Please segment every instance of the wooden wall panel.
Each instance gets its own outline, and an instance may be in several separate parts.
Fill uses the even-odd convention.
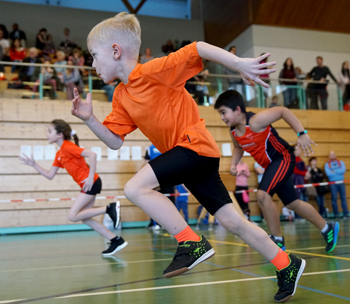
[[[331,1],[327,0],[295,0],[291,1],[271,0],[238,0],[232,1],[218,0],[214,1],[208,0],[203,0],[203,17],[206,41],[217,46],[224,47],[233,40],[247,28],[253,24],[287,27],[326,31],[346,33],[350,33],[350,24],[348,21],[350,17],[350,2],[346,0]]]
[[[108,161],[107,156],[107,147],[95,137],[83,123],[70,115],[69,108],[71,102],[27,100],[5,99],[0,102],[0,110],[5,111],[7,115],[0,111],[0,199],[14,199],[76,197],[80,190],[70,176],[62,169],[52,182],[37,174],[33,168],[20,164],[18,158],[21,145],[47,145],[45,134],[48,123],[53,119],[58,117],[70,122],[80,137],[82,146],[88,149],[96,146],[102,148],[102,159],[97,165],[97,171],[101,176],[103,183],[103,190],[100,196],[110,196],[123,195],[123,188],[125,184],[143,165],[145,161]],[[292,110],[309,131],[310,136],[319,144],[314,149],[321,168],[327,160],[327,156],[330,150],[335,150],[340,159],[344,160],[347,167],[346,178],[350,178],[350,158],[349,113],[324,111],[306,111]],[[0,204],[0,208],[5,214],[0,215],[1,226],[8,225],[45,225],[47,220],[52,225],[68,224],[67,215],[73,201],[63,201],[59,202],[9,203]],[[200,107],[201,117],[205,119],[209,130],[216,140],[220,149],[222,143],[230,143],[229,129],[224,125],[216,111],[209,107]],[[121,199],[124,221],[140,221],[149,219],[143,212],[126,199]],[[235,178],[229,174],[229,170],[231,158],[221,156],[220,171],[223,181],[230,193],[235,189]],[[142,155],[151,142],[138,130],[127,136],[124,146],[142,146]],[[295,142],[297,137],[286,123],[280,121],[274,124],[281,136],[291,143]],[[252,157],[244,157],[252,173],[248,183],[251,189],[258,187],[254,167],[254,161]],[[106,103],[95,103],[94,107],[99,114],[101,120],[109,113],[111,104]],[[190,195],[189,202],[190,218],[195,218],[198,203],[194,197]],[[259,215],[259,210],[256,200],[256,194],[252,193],[250,206],[253,215]],[[96,206],[106,206],[111,200],[97,200]],[[46,168],[51,167],[52,161],[37,161]],[[280,210],[282,206],[277,197],[273,197]],[[326,198],[326,205],[330,209],[330,194]],[[347,194],[350,198],[350,185],[346,185]],[[18,221],[14,220],[17,213],[21,214]],[[262,109],[247,109],[258,112]],[[40,217],[45,217],[44,221],[40,221]],[[306,162],[309,158],[303,157]]]

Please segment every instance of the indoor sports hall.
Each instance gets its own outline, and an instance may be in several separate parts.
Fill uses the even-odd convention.
[[[348,1],[303,0],[288,1],[268,0],[245,1],[203,0],[140,0],[102,1],[63,1],[7,0],[0,4],[0,81],[0,303],[231,303],[271,303],[276,302],[307,303],[346,303],[350,301],[350,172],[350,72],[350,27],[348,23],[350,8]],[[104,42],[93,44],[90,31],[97,24],[122,12],[135,15],[141,26],[141,45],[134,72],[107,79],[103,72],[124,65],[116,47],[99,58]],[[231,202],[218,207],[214,217],[201,206],[199,199],[209,210],[221,199],[209,195],[217,185],[208,185],[197,192],[193,185],[200,185],[210,168],[204,162],[193,170],[197,157],[219,159],[218,172]],[[176,130],[186,121],[200,120],[205,120],[207,148],[213,141],[218,157],[193,147],[201,140],[203,129],[186,129],[169,150],[163,147],[159,137]],[[138,82],[147,67],[154,73],[143,86],[132,107],[128,107],[121,92],[132,95],[132,81]],[[184,156],[165,158],[177,146],[196,154],[187,164],[189,171],[183,171]],[[172,168],[173,181],[184,180],[171,186],[162,180],[163,168]],[[222,107],[225,92],[232,92],[241,103]],[[177,56],[192,52],[184,69]],[[166,87],[153,96],[150,90],[159,83],[166,83]],[[273,176],[270,165],[280,160],[282,154],[283,160]],[[173,97],[187,95],[191,106]],[[95,128],[97,124],[112,137],[107,138]],[[269,134],[260,144],[253,141],[262,134]],[[288,258],[287,266],[276,260],[279,256]],[[269,259],[268,247],[279,251]],[[292,257],[303,263],[295,270]],[[91,110],[91,114],[86,120],[82,114]],[[167,208],[161,207],[160,200],[166,200]],[[227,222],[230,211],[236,215]],[[254,232],[254,243],[247,227]],[[144,176],[150,167],[153,175]],[[293,188],[278,188],[284,183]],[[162,130],[171,121],[170,130]],[[175,270],[167,273],[172,264]]]

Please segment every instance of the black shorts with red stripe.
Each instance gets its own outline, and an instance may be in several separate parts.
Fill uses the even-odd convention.
[[[293,153],[284,153],[283,157],[279,157],[271,162],[265,170],[263,177],[259,185],[258,190],[261,190],[267,193],[272,197],[276,193],[282,201],[284,205],[287,205],[298,199],[297,195],[292,178],[293,171],[295,166],[295,157]]]

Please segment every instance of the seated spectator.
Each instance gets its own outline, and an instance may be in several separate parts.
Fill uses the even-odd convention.
[[[114,91],[116,87],[120,82],[121,81],[116,79],[114,82],[108,84],[104,83],[104,81],[98,77],[98,74],[93,69],[92,74],[95,76],[97,76],[97,79],[93,79],[92,81],[92,85],[93,89],[97,89],[104,90],[105,93],[108,97],[108,101],[111,102],[113,101],[113,97]]]
[[[53,68],[56,70],[57,76],[63,84],[63,74],[66,70],[66,68],[62,67],[58,67],[61,65],[67,65],[67,61],[65,60],[66,56],[64,52],[62,51],[57,51],[56,54],[57,59],[54,65],[58,66]]]
[[[342,91],[343,95],[343,105],[345,105],[349,102],[350,98],[350,80],[349,67],[349,63],[350,62],[346,61],[342,63],[341,72],[340,70],[339,76],[340,90]]]
[[[141,64],[143,64],[155,58],[152,55],[151,50],[150,48],[146,48],[145,53],[145,54],[141,56],[140,61]]]
[[[169,39],[166,44],[167,48],[167,55],[168,55],[173,52],[175,52],[175,48],[173,42]]]
[[[66,88],[67,92],[67,99],[71,101],[74,97],[74,88],[76,87],[79,93],[83,93],[84,84],[83,84],[81,76],[78,68],[74,66],[72,59],[68,59],[67,65],[72,66],[72,68],[67,68],[65,72],[63,74],[64,84]]]
[[[47,55],[51,55],[55,54],[56,50],[54,45],[53,38],[51,34],[48,34],[46,37],[45,44],[44,49],[43,47],[42,53]]]
[[[9,34],[7,29],[5,25],[4,24],[0,24],[0,30],[3,31],[3,35],[4,39],[9,39]]]
[[[4,38],[4,34],[3,30],[0,29],[0,60],[2,61],[6,61],[8,57],[9,53],[9,42],[8,40]],[[4,66],[2,65],[0,65],[0,72],[4,73]],[[0,80],[6,79],[5,78],[2,74]]]
[[[67,55],[72,52],[70,51],[78,46],[76,44],[70,36],[70,29],[68,28],[64,28],[64,33],[60,43],[60,49],[65,52],[66,56]]]
[[[41,28],[43,29],[40,29],[36,37],[36,48],[42,51],[44,49],[46,40],[47,38],[47,30],[45,28]]]
[[[74,48],[71,56],[69,56],[69,59],[72,60],[73,64],[73,65],[78,66],[84,66],[84,64],[85,60],[80,47],[75,47],[77,48]],[[85,75],[89,73],[85,70],[86,69],[81,68],[79,70],[82,75]]]
[[[26,56],[26,50],[21,45],[20,39],[16,38],[12,41],[10,49],[10,60],[13,62],[22,62]],[[17,66],[15,65],[14,64],[11,68],[11,73],[13,73],[17,70]]]
[[[310,109],[319,109],[318,102],[318,96],[320,100],[322,110],[327,110],[328,106],[327,102],[328,98],[328,93],[326,88],[328,83],[326,79],[328,75],[333,79],[335,83],[338,83],[336,79],[328,67],[323,65],[323,59],[320,55],[316,58],[317,66],[312,69],[309,73],[311,79],[315,81],[319,81],[322,83],[309,83],[308,88],[311,99]]]
[[[294,80],[292,81],[281,80],[280,83],[286,86],[296,86],[297,84],[298,73],[296,69],[294,69],[294,66],[292,58],[291,59],[290,57],[286,59],[284,63],[283,68],[280,73],[279,76],[280,79],[285,79]],[[289,88],[287,87],[283,92],[284,101],[284,105],[285,107],[289,107],[292,103],[296,102],[298,98],[297,92],[297,88]]]
[[[9,37],[12,42],[16,39],[19,39],[21,44],[24,48],[26,48],[27,42],[26,35],[24,31],[20,30],[18,24],[16,23],[14,23],[12,27],[13,29],[14,30],[10,33]]]
[[[274,107],[279,106],[278,101],[278,96],[276,95],[275,94],[272,98],[272,102],[270,103],[269,108],[270,108]]]
[[[49,89],[50,99],[55,99],[57,95],[56,93],[57,89],[57,77],[55,69],[52,68],[48,66],[43,66],[41,67],[37,67],[34,72],[32,76],[32,81],[34,81],[38,84],[40,83],[40,76],[38,75],[42,74],[43,80],[43,85],[47,85],[51,86],[51,87],[50,91]],[[33,92],[37,92],[39,88],[39,84],[33,87]],[[45,59],[44,64],[49,65],[51,64],[51,61]]]
[[[346,168],[344,162],[337,159],[334,151],[329,152],[329,161],[325,165],[325,172],[330,182],[335,181],[343,181],[345,172],[346,172]],[[341,200],[341,205],[343,210],[343,214],[344,218],[349,218],[349,213],[347,203],[345,187],[344,182],[339,184],[331,184],[330,186],[332,201],[332,206],[335,217],[340,217],[338,210],[337,197],[339,192]]]
[[[3,55],[2,60],[9,60],[9,51],[10,45],[9,40],[4,37],[4,33],[1,29],[0,32],[0,46],[2,49],[2,53]]]
[[[35,69],[35,66],[20,66],[19,71],[19,80],[24,81],[31,81],[31,79]],[[38,50],[35,48],[33,47],[29,49],[29,57],[24,58],[23,62],[26,63],[42,63],[40,59],[38,57]]]
[[[320,183],[324,181],[324,175],[323,171],[319,168],[317,166],[317,158],[312,156],[309,160],[309,166],[308,170],[310,173],[310,177],[309,182],[312,183]],[[326,193],[325,189],[327,188],[324,186],[317,186],[316,189],[317,194],[315,198],[319,208],[319,212],[321,216],[325,218],[327,217],[327,213],[324,202],[324,196]]]

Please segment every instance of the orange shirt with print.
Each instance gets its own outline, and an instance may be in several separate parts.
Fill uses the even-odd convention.
[[[203,156],[219,158],[220,154],[217,144],[205,126],[205,121],[200,118],[197,105],[184,86],[187,80],[199,73],[202,69],[202,60],[197,51],[196,41],[165,57],[154,59],[144,64],[137,64],[129,76],[127,84],[119,83],[114,93],[111,113],[105,119],[103,124],[114,133],[119,135],[122,139],[137,128],[150,140],[161,153],[168,151],[177,146],[190,149]]]
[[[89,174],[90,170],[84,158],[81,154],[84,150],[84,149],[65,139],[59,151],[57,151],[55,159],[52,165],[56,167],[65,168],[70,176],[71,175],[75,182],[82,188],[84,184],[80,183],[87,178]],[[94,179],[94,183],[98,179],[99,175],[95,172]]]

